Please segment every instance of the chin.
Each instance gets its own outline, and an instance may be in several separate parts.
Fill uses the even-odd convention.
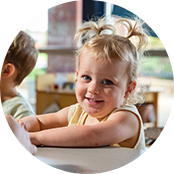
[[[100,111],[99,109],[91,108],[89,108],[85,107],[84,109],[88,114],[92,116],[93,115],[98,115]]]

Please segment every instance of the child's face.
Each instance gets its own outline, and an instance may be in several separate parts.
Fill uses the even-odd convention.
[[[127,70],[127,65],[119,60],[115,59],[112,59],[112,63],[105,59],[101,60],[96,60],[92,54],[86,49],[82,53],[80,59],[79,71],[78,69],[77,72],[76,95],[76,96],[79,103],[84,110],[90,115],[96,118],[101,119],[111,113],[115,108],[123,103],[126,91],[127,91],[127,86],[128,78],[126,70]]]

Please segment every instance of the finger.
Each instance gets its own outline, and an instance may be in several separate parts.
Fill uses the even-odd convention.
[[[15,120],[21,125],[23,125],[24,124],[22,120]]]
[[[19,124],[24,127],[25,130],[27,130],[25,122],[21,120],[19,120]]]

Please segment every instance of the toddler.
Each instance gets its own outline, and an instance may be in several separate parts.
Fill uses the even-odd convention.
[[[77,52],[77,62],[76,77],[77,75],[75,90],[76,96],[78,103],[69,107],[64,108],[56,113],[26,117],[20,120],[20,121],[30,133],[31,142],[35,145],[40,145],[66,147],[98,147],[110,145],[115,146],[139,149],[145,149],[145,144],[143,126],[140,114],[139,113],[134,105],[139,102],[136,90],[138,73],[138,65],[141,54],[142,55],[144,46],[147,45],[147,36],[138,20],[134,25],[127,19],[119,19],[115,25],[107,24],[105,22],[106,18],[101,18],[97,22],[93,21],[85,22],[79,29],[76,35],[78,40],[82,36],[84,43],[81,48]],[[127,35],[125,36],[116,35],[116,27],[120,25],[124,25],[127,31]],[[136,37],[137,44],[130,41],[131,37]],[[110,30],[111,33],[105,33],[106,30]]]

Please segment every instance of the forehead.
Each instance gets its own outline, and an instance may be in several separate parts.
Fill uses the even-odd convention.
[[[79,69],[82,71],[83,70],[93,70],[93,72],[103,74],[110,74],[117,75],[119,74],[121,76],[127,72],[127,63],[117,58],[111,58],[110,60],[106,58],[101,56],[102,57],[95,57],[95,55],[93,53],[86,49],[84,49],[81,54],[80,57]]]
[[[103,64],[109,66],[113,66],[113,67],[118,65],[127,67],[127,65],[128,65],[126,61],[120,59],[119,57],[107,58],[106,55],[102,55],[102,54],[98,56],[96,56],[95,52],[90,50],[91,49],[84,48],[80,55],[79,60],[79,66],[83,64],[82,62],[86,62],[86,63],[90,61],[92,62],[105,63]]]

